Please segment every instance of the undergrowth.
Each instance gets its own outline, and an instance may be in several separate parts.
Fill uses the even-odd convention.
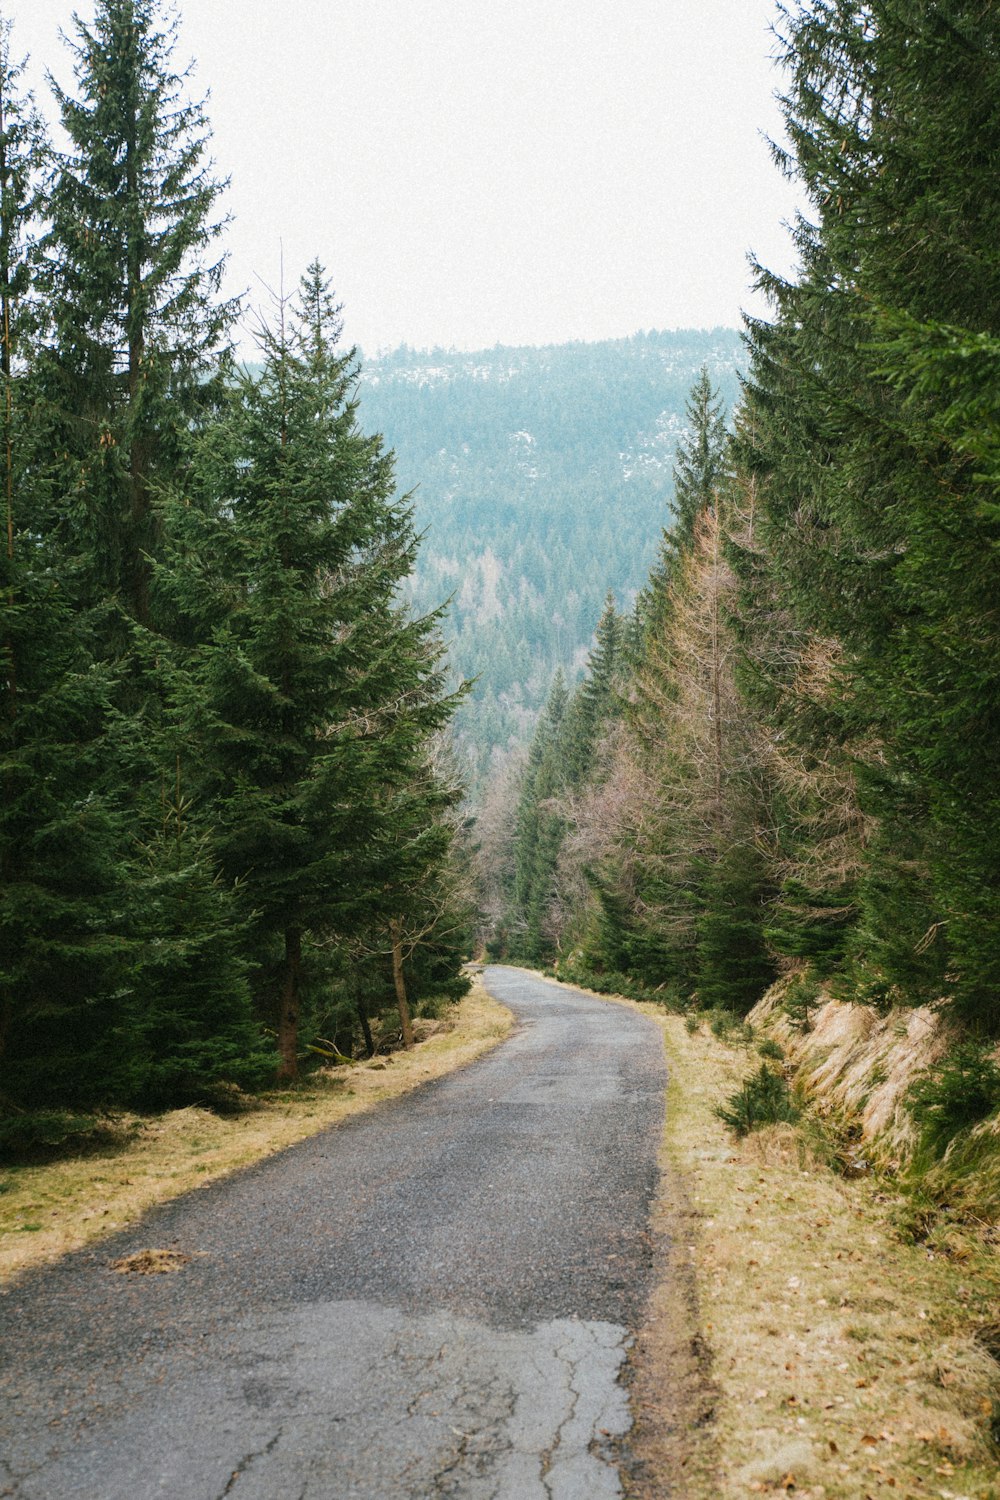
[[[763,1125],[798,1121],[801,1112],[793,1102],[786,1079],[763,1062],[757,1072],[746,1078],[740,1088],[724,1103],[716,1107],[716,1115],[741,1138]]]
[[[47,1110],[43,1111],[22,1111],[0,1117],[0,1162],[10,1165],[40,1163],[71,1155],[79,1156],[125,1148],[134,1140],[142,1127],[138,1117],[73,1113],[68,1111]]]

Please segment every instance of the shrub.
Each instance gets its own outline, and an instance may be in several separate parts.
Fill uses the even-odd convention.
[[[731,1011],[715,1007],[709,1014],[711,1018],[709,1022],[712,1033],[719,1041],[726,1041],[737,1024],[737,1018]]]
[[[778,1061],[783,1061],[785,1054],[781,1045],[775,1039],[767,1037],[758,1044],[758,1053],[763,1058]]]
[[[690,1011],[685,1018],[685,1028],[688,1034],[692,1035],[699,1031],[700,1027],[700,1021],[698,1015]]]
[[[13,1164],[42,1162],[64,1157],[122,1148],[132,1140],[140,1128],[140,1122],[134,1118],[91,1115],[53,1110],[40,1110],[0,1116],[0,1161]]]
[[[812,1024],[812,1013],[819,1001],[821,990],[816,980],[807,971],[796,975],[791,980],[785,993],[783,1007],[791,1022],[798,1030],[805,1031],[809,1030]]]
[[[739,1136],[745,1136],[751,1131],[767,1124],[797,1121],[800,1113],[791,1099],[785,1078],[763,1063],[758,1072],[748,1077],[737,1092],[716,1109],[717,1116]]]
[[[976,1043],[966,1042],[957,1047],[935,1070],[920,1077],[910,1089],[907,1105],[920,1131],[923,1146],[938,1156],[942,1155],[950,1142],[960,1131],[986,1118],[1000,1106],[1000,1070],[988,1052]]]

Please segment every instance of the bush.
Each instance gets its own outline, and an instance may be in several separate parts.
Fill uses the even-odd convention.
[[[759,1043],[757,1048],[759,1055],[763,1058],[778,1061],[783,1061],[785,1055],[784,1050],[780,1044],[774,1039],[769,1037],[764,1039]]]
[[[798,1030],[805,1031],[809,1030],[812,1024],[812,1014],[819,1000],[821,992],[820,985],[807,971],[793,976],[785,993],[783,1007],[791,1022]]]
[[[720,1008],[715,1008],[709,1012],[709,1021],[711,1033],[719,1040],[726,1041],[738,1023],[737,1018],[731,1011]]]
[[[685,1029],[691,1036],[700,1030],[700,1021],[698,1015],[690,1011],[685,1018]]]
[[[937,1068],[918,1079],[910,1090],[907,1105],[920,1130],[923,1146],[937,1156],[942,1155],[953,1138],[964,1129],[988,1117],[1000,1106],[1000,1070],[987,1051],[975,1043],[967,1042],[957,1047]]]
[[[740,1137],[766,1124],[797,1121],[800,1113],[791,1099],[785,1078],[762,1063],[759,1071],[746,1079],[740,1089],[723,1105],[717,1106],[716,1115]]]
[[[0,1161],[9,1164],[36,1163],[77,1155],[123,1148],[136,1136],[141,1124],[135,1118],[92,1115],[53,1110],[44,1110],[0,1116]]]

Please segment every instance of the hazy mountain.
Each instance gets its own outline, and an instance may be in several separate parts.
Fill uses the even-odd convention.
[[[428,607],[452,595],[448,634],[455,671],[479,678],[474,695],[460,713],[456,732],[480,771],[491,748],[528,735],[558,662],[574,672],[583,661],[608,588],[627,606],[646,578],[670,504],[673,457],[691,384],[703,363],[730,406],[736,397],[741,340],[735,329],[642,333],[626,339],[535,348],[496,348],[474,353],[402,349],[364,362],[359,420],[366,430],[380,430],[396,453],[399,485],[413,490],[418,528],[427,532],[412,589],[415,603]]]

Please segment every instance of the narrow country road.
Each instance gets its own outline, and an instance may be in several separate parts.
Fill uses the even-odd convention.
[[[485,1060],[153,1212],[135,1229],[18,1280],[0,1300],[0,1495],[21,1500],[360,1500],[601,1500],[622,1494],[613,1441],[629,1427],[626,1397],[617,1379],[647,1288],[650,1265],[647,1217],[655,1182],[665,1078],[659,1031],[639,1013],[495,966],[486,971],[486,984],[518,1017],[516,1032]],[[193,1259],[173,1274],[138,1277],[112,1273],[111,1259],[148,1246],[181,1250]]]

